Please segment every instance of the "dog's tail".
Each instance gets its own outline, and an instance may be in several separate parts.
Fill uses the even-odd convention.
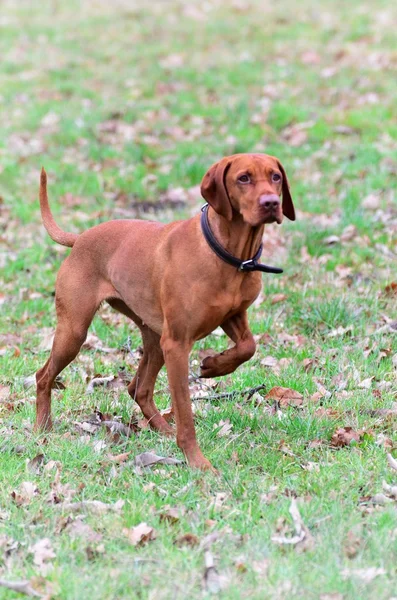
[[[72,247],[78,238],[78,234],[70,233],[63,231],[56,223],[50,209],[48,201],[47,190],[47,176],[43,167],[42,169],[40,179],[40,194],[39,192],[41,214],[44,226],[52,239],[63,246]]]

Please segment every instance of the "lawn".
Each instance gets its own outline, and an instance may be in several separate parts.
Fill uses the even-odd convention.
[[[0,16],[0,264],[2,273],[0,339],[0,600],[22,597],[2,585],[6,582],[27,582],[24,591],[42,598],[66,600],[244,598],[262,599],[389,600],[396,596],[397,536],[396,472],[390,463],[397,458],[397,200],[397,162],[395,8],[390,1],[282,0],[276,3],[244,0],[119,2],[96,0],[36,3],[3,1]],[[94,320],[86,348],[64,372],[53,395],[54,431],[46,436],[33,434],[35,391],[28,380],[47,359],[55,322],[54,287],[57,270],[69,250],[52,243],[41,223],[37,196],[40,166],[48,171],[50,202],[60,226],[76,232],[111,218],[155,218],[165,222],[194,215],[202,205],[198,185],[208,166],[226,154],[255,151],[278,155],[288,174],[297,213],[297,222],[266,227],[263,262],[285,268],[282,276],[263,274],[263,292],[248,313],[258,343],[256,356],[230,376],[205,383],[196,378],[200,359],[208,348],[223,350],[229,341],[217,331],[196,345],[191,356],[191,388],[200,445],[220,474],[192,472],[183,464],[140,466],[136,457],[145,451],[183,461],[175,442],[149,431],[124,386],[139,362],[140,331],[124,317],[103,306]],[[137,431],[130,437],[112,433],[96,422],[98,415],[125,423],[135,414]],[[156,401],[162,409],[171,404],[164,368],[157,383]],[[294,389],[279,400],[267,394],[276,386]],[[92,385],[95,375],[110,379]]]

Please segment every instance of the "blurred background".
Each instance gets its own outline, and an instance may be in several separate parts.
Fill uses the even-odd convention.
[[[78,231],[109,218],[154,218],[166,221],[196,213],[203,202],[198,187],[207,168],[220,157],[237,152],[264,152],[278,156],[287,171],[297,211],[297,222],[266,227],[264,259],[289,268],[289,279],[267,279],[267,285],[297,285],[297,299],[309,288],[314,296],[331,292],[316,289],[316,283],[345,288],[355,281],[354,297],[373,292],[394,277],[396,261],[396,174],[397,126],[394,107],[397,94],[395,31],[397,7],[385,0],[370,1],[302,0],[297,7],[291,0],[182,1],[178,0],[144,2],[91,0],[41,3],[2,1],[0,21],[0,225],[2,229],[0,263],[4,273],[4,294],[13,296],[12,311],[23,315],[32,285],[36,292],[28,311],[47,317],[57,268],[67,249],[51,243],[41,223],[37,194],[40,166],[48,169],[50,203],[62,228]],[[342,311],[348,323],[355,310]]]

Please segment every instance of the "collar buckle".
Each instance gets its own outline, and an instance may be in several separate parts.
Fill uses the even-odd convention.
[[[256,265],[256,260],[252,258],[245,261],[242,261],[238,269],[240,271],[250,271],[255,269]]]

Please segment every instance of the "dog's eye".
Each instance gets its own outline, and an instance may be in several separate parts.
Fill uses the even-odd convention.
[[[274,173],[272,176],[272,181],[275,182],[279,182],[281,181],[281,177],[278,173]]]
[[[250,183],[250,178],[248,174],[243,174],[238,178],[238,182],[243,184]]]

